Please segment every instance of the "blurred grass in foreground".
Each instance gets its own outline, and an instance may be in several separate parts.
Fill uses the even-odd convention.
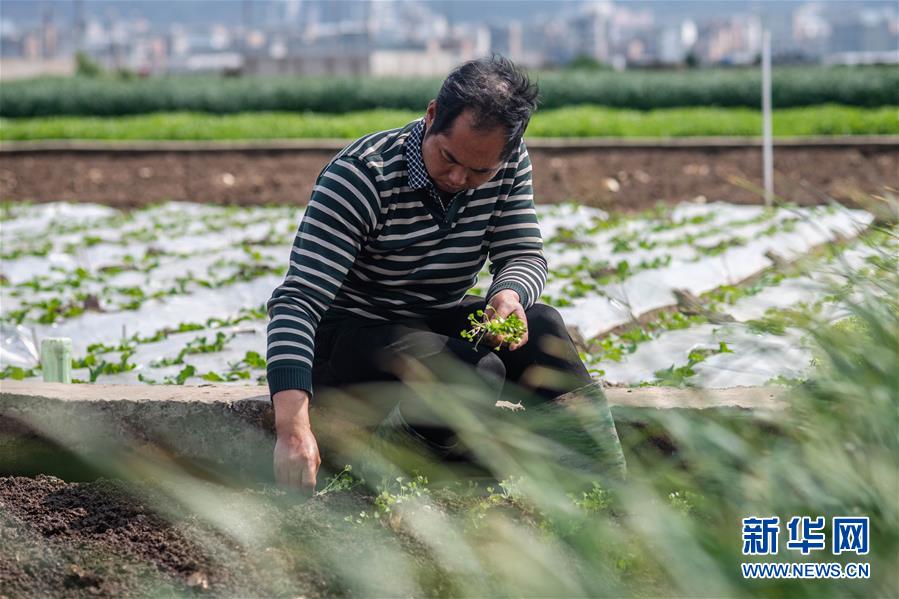
[[[153,140],[225,140],[248,139],[335,138],[353,139],[372,132],[401,126],[421,116],[421,112],[396,110],[372,110],[345,114],[266,112],[219,115],[189,112],[177,112],[117,117],[63,117],[0,119],[0,141],[58,139]],[[584,105],[536,112],[528,129],[528,137],[678,137],[701,136],[759,136],[761,129],[761,112],[745,108],[681,108],[640,111]],[[775,110],[773,127],[775,136],[854,135],[899,134],[899,107],[861,108],[837,105],[822,105],[809,107]]]
[[[501,421],[490,422],[464,407],[476,391],[420,380],[416,383],[463,435],[479,444],[478,457],[501,482],[486,486],[456,478],[445,469],[440,485],[421,477],[398,479],[369,491],[345,471],[329,480],[314,499],[302,504],[294,494],[273,490],[249,492],[195,479],[172,463],[154,461],[128,452],[110,452],[106,470],[113,478],[149,478],[163,498],[156,508],[172,517],[187,512],[246,551],[246,556],[268,572],[257,592],[305,594],[310,571],[325,582],[328,594],[460,596],[527,595],[531,596],[888,597],[897,593],[895,567],[899,551],[899,368],[899,269],[895,227],[886,227],[868,239],[879,239],[876,256],[858,271],[836,260],[845,283],[834,289],[847,311],[837,324],[814,322],[805,332],[818,348],[816,376],[789,394],[789,408],[755,424],[748,419],[727,423],[701,416],[658,410],[653,427],[664,431],[677,451],[672,454],[647,444],[626,446],[630,475],[625,484],[588,484],[575,493],[565,488],[573,478],[544,439],[505,427],[510,436],[500,435]],[[786,549],[786,520],[801,515],[826,516],[828,527],[832,516],[870,516],[870,553],[864,557],[831,556],[828,549],[806,557]],[[870,562],[871,579],[746,581],[741,577],[740,562]],[[741,518],[777,515],[782,520],[779,555],[755,559],[742,555]],[[199,546],[215,541],[212,535],[195,539]],[[521,477],[508,477],[508,467],[519,467]]]

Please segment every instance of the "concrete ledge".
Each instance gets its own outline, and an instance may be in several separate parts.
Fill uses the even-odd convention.
[[[267,386],[210,384],[196,386],[146,385],[66,384],[7,380],[0,383],[0,412],[13,401],[36,404],[47,402],[78,402],[95,403],[118,402],[180,404],[216,404],[240,412],[245,412],[247,407],[264,412],[271,412]],[[738,408],[762,410],[776,410],[784,407],[782,399],[785,387],[739,387],[724,389],[685,389],[665,387],[643,387],[633,388],[613,387],[604,389],[610,405],[640,408],[675,409]]]
[[[646,387],[642,388],[609,388],[604,391],[611,407],[622,407],[667,410],[695,410],[729,408],[734,408],[758,411],[779,411],[786,407],[785,396],[786,387],[739,387],[724,389],[684,389],[665,387]]]
[[[162,386],[73,385],[3,381],[0,391],[0,472],[29,474],[46,470],[47,465],[57,466],[70,478],[91,477],[86,471],[103,470],[127,451],[149,454],[164,461],[189,462],[194,468],[252,479],[270,477],[274,426],[272,409],[265,388],[254,388],[252,393],[239,389],[194,387],[180,389]]]
[[[353,139],[275,139],[271,140],[223,140],[219,141],[159,140],[45,140],[0,142],[0,154],[71,152],[91,153],[115,151],[125,153],[257,152],[261,153],[338,151]],[[762,139],[758,137],[609,138],[586,137],[582,138],[526,138],[530,149],[580,150],[660,149],[704,149],[761,147]],[[808,148],[834,148],[899,147],[899,135],[861,135],[853,136],[775,137],[775,147]]]
[[[70,457],[101,469],[111,458],[133,449],[211,473],[250,480],[271,479],[274,420],[267,387],[215,385],[191,386],[115,385],[72,385],[4,380],[0,389],[0,474],[50,472],[55,468],[72,469],[58,474],[76,478],[90,475],[77,472],[83,465],[58,465]],[[624,440],[646,430],[656,431],[666,417],[677,414],[711,421],[735,417],[742,423],[752,419],[767,424],[784,405],[783,389],[761,387],[718,390],[699,390],[660,388],[607,388],[607,396]],[[347,397],[348,409],[341,410],[341,397],[323,400],[312,407],[313,424],[324,455],[336,468],[347,462],[347,443],[365,433],[363,423],[370,417]],[[665,437],[664,431],[652,434]]]
[[[220,403],[231,406],[236,402],[248,400],[263,400],[269,405],[267,386],[245,385],[234,386],[218,384],[198,385],[121,385],[99,384],[70,384],[4,380],[0,384],[0,397],[5,399],[9,396],[31,397],[35,401],[45,400],[67,402],[133,402]]]

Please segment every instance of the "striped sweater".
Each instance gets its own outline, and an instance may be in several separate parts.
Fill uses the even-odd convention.
[[[385,321],[395,318],[421,317],[456,306],[477,281],[477,275],[489,257],[493,281],[486,295],[488,302],[500,289],[516,290],[526,310],[539,298],[546,280],[547,268],[533,200],[530,163],[524,141],[488,183],[454,195],[445,214],[435,203],[418,175],[422,162],[418,142],[424,120],[416,120],[402,128],[375,133],[355,141],[338,153],[319,174],[293,243],[287,274],[267,303],[267,377],[271,396],[284,389],[300,389],[312,393],[312,366],[317,325],[349,316]]]

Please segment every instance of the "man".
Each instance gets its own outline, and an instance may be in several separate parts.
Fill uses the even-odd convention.
[[[285,281],[275,289],[267,305],[271,319],[268,329],[267,374],[276,420],[275,474],[278,483],[310,491],[314,488],[321,458],[308,413],[314,382],[334,385],[398,379],[397,358],[406,355],[427,364],[450,355],[471,365],[484,382],[500,394],[505,380],[519,382],[544,401],[592,382],[556,310],[538,302],[548,273],[532,195],[530,162],[522,137],[536,105],[537,87],[507,59],[497,57],[466,62],[449,75],[423,117],[401,128],[368,135],[348,145],[321,171],[297,232]],[[475,351],[458,333],[468,325],[467,314],[488,307],[491,318],[515,314],[528,325],[528,333],[517,343],[494,352],[486,342]],[[445,427],[418,425],[431,415],[426,407],[406,400],[395,406],[382,426],[393,427],[423,441],[437,456],[453,446]],[[484,298],[466,294],[487,259],[494,279]]]

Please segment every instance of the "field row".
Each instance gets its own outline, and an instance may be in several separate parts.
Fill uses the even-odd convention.
[[[17,118],[75,115],[109,116],[167,111],[197,111],[215,113],[273,111],[341,113],[375,109],[422,110],[440,89],[441,79],[394,79],[278,76],[235,78],[211,76],[171,76],[132,80],[99,77],[47,78],[6,82],[0,90],[0,116]],[[548,109],[585,104],[644,110],[684,106],[757,107],[761,104],[760,68],[736,68],[681,71],[572,71],[533,73],[540,86],[543,107]],[[774,107],[783,108],[831,103],[872,107],[895,104],[899,80],[899,68],[892,66],[873,67],[782,67],[774,69],[772,90]]]
[[[301,212],[293,208],[226,208],[195,204],[165,204],[126,214],[92,205],[51,204],[36,206],[6,205],[3,220],[2,319],[6,341],[2,363],[4,376],[36,376],[37,342],[48,335],[73,338],[76,379],[112,383],[169,383],[264,380],[266,316],[263,305],[283,276],[290,245]],[[814,272],[814,262],[785,274],[783,266],[832,241],[853,238],[871,221],[867,213],[834,207],[766,209],[758,206],[687,203],[671,208],[661,207],[626,219],[574,204],[540,207],[540,221],[551,271],[542,301],[558,306],[570,328],[586,341],[584,358],[595,373],[616,384],[645,383],[719,385],[737,380],[746,385],[798,378],[808,362],[808,349],[796,341],[791,320],[767,314],[766,309],[791,310],[800,302],[827,295]],[[50,240],[40,256],[24,251],[36,239]],[[485,270],[475,292],[485,290],[490,280]],[[744,378],[720,373],[743,367]],[[800,292],[807,283],[821,292],[813,295]],[[749,287],[735,285],[766,272]],[[788,302],[771,303],[767,290]]]
[[[807,339],[806,328],[816,321],[837,322],[846,317],[846,301],[851,299],[852,274],[873,266],[884,266],[884,256],[895,257],[899,248],[891,238],[882,236],[874,246],[869,239],[846,248],[840,247],[787,267],[774,266],[750,286],[723,286],[698,298],[680,298],[675,312],[663,312],[620,334],[608,335],[591,347],[585,358],[594,373],[610,383],[629,385],[641,384],[710,387],[747,386],[796,383],[806,377],[814,360],[814,344]]]
[[[0,119],[0,140],[12,141],[63,139],[134,140],[195,140],[357,138],[372,131],[400,127],[422,115],[421,111],[380,109],[343,114],[284,112],[253,112],[220,115],[194,112],[169,112],[115,117],[64,116]],[[587,105],[537,111],[528,127],[528,137],[677,137],[700,136],[759,136],[761,129],[761,112],[748,108],[671,108],[642,111]],[[877,135],[899,134],[899,121],[896,106],[865,108],[837,105],[779,109],[774,112],[773,133],[777,136]]]
[[[129,222],[116,215],[101,219],[89,228],[72,218],[62,226],[55,217],[41,236],[30,233],[41,228],[35,218],[11,221],[4,231],[4,320],[11,323],[34,322],[49,325],[90,311],[107,312],[138,310],[146,302],[172,296],[187,295],[201,289],[217,289],[282,272],[282,258],[288,253],[283,240],[290,239],[293,226],[284,209],[260,209],[243,212],[197,214],[196,218],[186,220],[176,211],[162,208],[145,211],[141,218]],[[674,211],[670,220],[650,225],[654,233],[652,246],[643,239],[637,244],[635,237],[645,237],[644,220],[624,222],[609,220],[604,213],[595,212],[586,221],[596,223],[583,234],[597,228],[587,242],[571,238],[580,231],[562,226],[573,214],[554,215],[549,210],[544,221],[548,248],[558,254],[543,301],[565,307],[603,283],[622,281],[640,271],[667,266],[672,262],[693,261],[745,244],[746,236],[769,235],[795,226],[796,217],[784,217],[788,213],[750,209],[751,217],[740,219],[745,210],[737,208],[734,218],[714,221],[711,214],[688,215],[687,211]],[[29,235],[21,235],[22,225],[28,225]],[[38,249],[31,247],[34,239],[42,240]]]

